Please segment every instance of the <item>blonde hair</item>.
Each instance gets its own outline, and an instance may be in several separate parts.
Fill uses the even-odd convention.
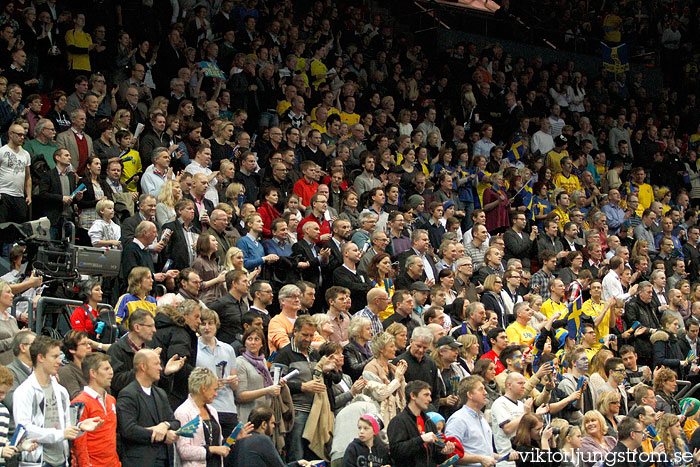
[[[175,191],[175,187],[178,182],[175,180],[169,179],[164,182],[158,195],[157,201],[163,204],[172,209],[174,209],[175,204],[181,199],[181,192],[176,198]]]
[[[218,378],[208,367],[195,367],[190,374],[188,380],[188,390],[190,395],[199,394],[201,393],[202,388],[209,387],[217,383],[218,383]]]
[[[132,115],[131,114],[131,112],[127,109],[121,109],[116,112],[114,117],[113,120],[114,124],[113,124],[115,132],[122,129],[122,128],[118,126],[118,122],[120,122],[121,117],[122,117],[126,114]],[[128,130],[128,128],[125,129]]]
[[[585,436],[590,436],[586,429],[586,423],[591,420],[597,420],[599,423],[602,435],[606,435],[608,429],[606,421],[602,414],[597,410],[591,410],[586,412],[583,418],[582,427],[582,434]]]
[[[237,247],[230,247],[226,253],[224,262],[223,266],[223,270],[227,271],[233,271],[235,270],[232,263],[232,258],[243,251]],[[245,271],[245,268],[242,269]]]
[[[589,371],[589,376],[597,373],[604,378],[606,378],[604,367],[606,361],[613,356],[612,351],[605,349],[601,349],[595,354],[591,360]]]
[[[230,166],[235,168],[235,166],[231,161],[227,160],[223,160],[222,162],[221,160],[219,172],[223,174],[224,171]]]
[[[669,453],[671,453],[670,447],[674,446],[680,450],[685,450],[685,442],[680,438],[673,439],[670,433],[670,428],[680,423],[680,417],[674,414],[664,413],[657,422],[656,425],[657,432],[661,440]]]
[[[228,126],[234,126],[232,122],[227,120],[225,120],[218,124],[216,128],[215,133],[217,136],[221,134],[224,129]]]
[[[151,275],[151,272],[149,268],[141,266],[139,266],[132,269],[129,274],[128,279],[128,284],[127,293],[137,296],[141,293],[147,294],[149,291],[142,290],[142,283],[145,278]],[[0,290],[2,290],[1,286]]]
[[[96,211],[102,218],[101,214],[104,209],[110,207],[114,208],[114,203],[112,200],[106,199],[100,199],[102,200],[98,201],[95,207]]]
[[[244,187],[241,183],[231,183],[227,188],[225,193],[227,201],[228,200],[233,200],[237,202],[237,198],[239,194],[240,194]]]
[[[472,334],[464,334],[459,336],[456,340],[463,345],[459,350],[459,356],[466,359],[468,356],[468,349],[473,345],[478,343],[478,340],[476,336]]]
[[[596,406],[599,412],[603,414],[608,414],[610,410],[610,405],[614,402],[619,402],[621,399],[621,395],[617,392],[607,391],[600,394]]]

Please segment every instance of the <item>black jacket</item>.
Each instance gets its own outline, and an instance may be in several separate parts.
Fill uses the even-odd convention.
[[[367,447],[365,443],[358,438],[354,439],[346,449],[343,459],[343,467],[359,467],[372,465],[381,466],[391,464],[391,458],[386,445],[375,437],[374,445],[371,449]]]
[[[164,130],[159,137],[157,134],[151,127],[140,136],[139,152],[144,170],[152,163],[153,150],[157,147],[168,147],[170,139]]]
[[[349,375],[354,382],[362,375],[365,365],[373,358],[362,354],[355,343],[351,340],[343,349],[344,362],[343,367],[343,373]]]
[[[172,447],[167,446],[163,443],[151,443],[152,431],[146,428],[157,425],[162,422],[167,421],[170,425],[170,429],[175,430],[179,429],[180,423],[175,417],[172,409],[168,402],[168,397],[163,389],[152,385],[151,393],[155,401],[155,410],[138,382],[134,380],[120,391],[116,404],[118,416],[118,428],[121,439],[121,452],[120,459],[124,467],[140,467],[148,465],[155,465],[159,454],[166,455],[169,460],[172,456]]]
[[[148,267],[153,275],[155,272],[155,268],[152,257],[148,249],[142,249],[134,242],[129,242],[123,250],[121,260],[121,279],[126,283],[130,272],[134,267],[141,266]]]
[[[123,337],[111,345],[107,353],[110,357],[110,361],[113,371],[113,376],[110,388],[110,392],[115,398],[119,396],[120,391],[126,387],[130,382],[134,381],[135,374],[133,368],[133,359],[135,354],[126,337]]]
[[[638,364],[653,367],[653,348],[650,341],[651,329],[660,329],[661,326],[651,303],[645,303],[637,296],[629,300],[625,305],[625,313],[623,319],[627,330],[633,325],[635,321],[639,321],[642,326],[647,328],[647,331],[642,335],[634,337],[633,343],[639,359]]]
[[[85,185],[85,191],[81,200],[77,201],[77,204],[80,209],[85,209],[94,208],[99,200],[95,195],[95,191],[91,180],[87,177],[83,177],[79,182]],[[105,197],[111,200],[112,198],[112,190],[106,180],[100,179],[100,185]]]
[[[177,218],[176,220],[163,224],[162,229],[170,229],[172,233],[169,240],[161,254],[162,258],[172,259],[173,263],[171,269],[181,270],[191,266],[190,265],[187,239],[185,235],[184,227]],[[198,234],[202,231],[192,222],[191,227],[193,232]]]
[[[333,285],[349,288],[351,295],[351,308],[350,312],[353,313],[364,308],[367,304],[367,293],[372,287],[372,283],[366,273],[358,271],[354,274],[342,265],[332,271]]]
[[[242,320],[243,315],[250,309],[244,300],[237,302],[229,292],[213,302],[206,304],[210,309],[216,311],[220,319],[221,324],[217,333],[217,339],[232,345],[237,342],[242,344],[243,327]]]
[[[409,256],[416,255],[414,248],[410,248],[398,256],[398,260],[400,268],[401,273],[405,272],[405,264],[406,260]],[[438,272],[435,266],[435,262],[430,254],[425,254],[426,257],[433,271],[435,279],[438,277]],[[419,280],[422,281],[426,281],[426,276],[424,272]]]
[[[307,241],[302,238],[292,245],[292,258],[298,262],[310,262],[310,267],[300,270],[302,279],[312,283],[317,287],[319,286],[321,279],[321,265],[320,257],[315,257],[311,250],[311,246]]]
[[[530,254],[532,247],[532,242],[529,235],[525,232],[522,233],[522,238],[511,228],[505,231],[503,238],[505,246],[505,254],[503,260],[505,262],[512,258],[520,259],[524,268],[529,270],[530,264]]]
[[[64,205],[60,177],[57,169],[54,168],[43,174],[40,180],[39,189],[39,198],[43,206],[44,213],[49,220],[52,226],[57,226],[63,216],[63,209]],[[76,188],[76,181],[72,173],[67,175],[69,182],[70,190],[71,194]],[[72,205],[78,202],[74,199]]]
[[[203,229],[200,219],[200,212],[195,201],[195,216],[192,224],[199,230],[199,234]],[[204,198],[203,203],[208,215],[212,215],[211,214],[214,209],[214,205],[213,202],[206,198]],[[194,202],[195,200],[191,195],[187,195],[186,198],[191,200]]]
[[[677,336],[666,331],[658,331],[651,335],[650,340],[653,346],[654,354],[654,366],[664,366],[672,369],[681,375],[683,369],[680,365],[681,361],[685,359],[685,354],[683,354]]]
[[[176,354],[180,357],[186,356],[185,364],[182,369],[173,375],[173,385],[172,390],[168,392],[168,398],[173,409],[177,407],[188,398],[188,377],[196,365],[197,339],[196,334],[186,326],[178,326],[166,313],[158,313],[155,318],[156,331],[150,347],[162,349],[160,356],[163,367]]]
[[[437,444],[433,443],[426,445],[423,441],[417,427],[417,418],[407,406],[404,410],[395,416],[389,424],[387,432],[389,440],[391,456],[395,465],[417,467],[433,467],[437,464],[443,462],[447,456],[440,453],[441,448]],[[421,412],[421,416],[423,420],[425,433],[432,432],[437,433],[436,425],[429,419],[425,413]]]

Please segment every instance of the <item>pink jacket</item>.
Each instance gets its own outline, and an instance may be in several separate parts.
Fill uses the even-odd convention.
[[[206,454],[203,423],[201,422],[193,438],[178,437],[176,441],[176,454],[175,465],[185,467],[202,467],[206,466]],[[173,413],[182,426],[189,422],[201,414],[191,395]],[[207,408],[212,417],[218,422],[218,413],[211,405],[207,405]],[[220,435],[218,440],[220,445],[222,442],[222,436]]]

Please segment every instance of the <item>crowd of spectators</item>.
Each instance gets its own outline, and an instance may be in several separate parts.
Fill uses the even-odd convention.
[[[75,286],[82,305],[71,310],[71,330],[59,340],[31,332],[27,305],[12,305],[16,295],[35,302],[51,290],[26,262],[24,246],[3,244],[11,269],[0,280],[0,463],[51,466],[251,466],[309,465],[318,458],[334,466],[435,466],[444,462],[476,466],[519,467],[541,462],[561,466],[641,465],[619,460],[632,450],[659,465],[698,465],[700,400],[678,397],[678,380],[699,384],[700,278],[700,170],[696,72],[682,60],[695,47],[691,10],[673,18],[675,3],[657,2],[644,42],[663,48],[664,87],[650,90],[643,74],[612,76],[583,74],[574,61],[553,63],[513,56],[498,42],[480,50],[470,42],[432,51],[392,17],[397,2],[379,8],[340,1],[107,2],[89,5],[12,0],[0,10],[0,196],[0,224],[47,217],[55,240],[72,231],[77,244],[121,252],[117,277],[84,277]],[[597,4],[583,15],[562,16],[560,27],[585,26]],[[646,5],[608,5],[628,16]],[[605,16],[602,27],[621,27]],[[628,37],[606,37],[613,46]],[[577,329],[569,324],[580,309]],[[27,431],[12,445],[13,433]]]

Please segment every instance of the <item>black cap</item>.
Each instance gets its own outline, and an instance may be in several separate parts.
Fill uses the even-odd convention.
[[[462,344],[456,341],[452,336],[446,335],[437,340],[436,347],[437,348],[444,346],[449,346],[455,349],[461,348]]]
[[[416,281],[411,284],[410,289],[412,291],[430,292],[430,288],[424,282]]]

